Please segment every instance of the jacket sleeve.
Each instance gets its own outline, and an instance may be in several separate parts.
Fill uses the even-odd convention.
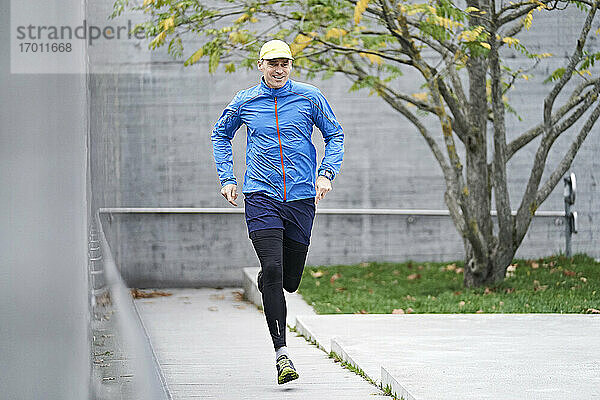
[[[325,144],[325,154],[321,162],[318,172],[325,170],[330,170],[333,174],[333,178],[339,173],[343,159],[344,149],[344,135],[343,130],[336,118],[329,104],[321,92],[317,90],[313,105],[312,115],[313,121],[320,130],[322,134]]]
[[[240,102],[239,101],[240,96],[239,92],[225,109],[215,125],[211,136],[213,147],[213,153],[215,161],[217,173],[222,186],[229,184],[237,184],[233,169],[233,155],[231,141],[242,123],[240,116],[239,109]]]

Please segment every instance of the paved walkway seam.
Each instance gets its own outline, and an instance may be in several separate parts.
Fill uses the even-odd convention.
[[[153,363],[159,377],[161,386],[168,400],[173,400],[171,392],[168,386],[161,366],[157,356],[153,345],[149,335],[148,331],[140,314],[137,303],[132,300],[134,310],[142,328],[144,334],[144,338],[146,341],[150,349]]]

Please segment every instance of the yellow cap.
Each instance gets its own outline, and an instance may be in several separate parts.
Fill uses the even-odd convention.
[[[272,40],[263,44],[260,51],[259,59],[269,59],[285,58],[293,60],[292,54],[289,46],[284,42],[280,40]]]

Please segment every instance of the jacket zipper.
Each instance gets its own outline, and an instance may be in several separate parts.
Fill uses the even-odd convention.
[[[277,101],[277,97],[274,98],[275,102],[275,107],[276,127],[278,136],[280,151],[281,160],[281,164],[283,176],[283,191],[284,189],[283,201],[286,201],[286,179],[284,165],[283,153],[281,140],[278,121]]]

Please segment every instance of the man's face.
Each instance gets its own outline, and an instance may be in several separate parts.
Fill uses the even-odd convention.
[[[277,58],[279,59],[265,60],[258,60],[258,68],[263,74],[265,82],[269,87],[275,89],[283,87],[289,78],[292,67],[292,60],[285,58]]]

